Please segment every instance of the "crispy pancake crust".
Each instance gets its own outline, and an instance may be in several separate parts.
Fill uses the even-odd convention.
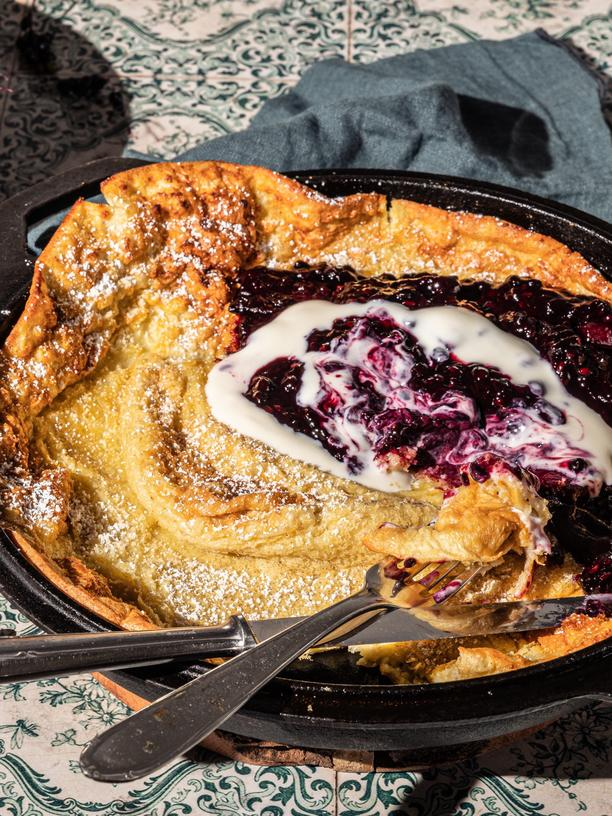
[[[601,615],[591,619],[581,614],[572,614],[556,629],[521,636],[495,635],[487,637],[476,637],[435,640],[426,644],[413,642],[352,647],[360,653],[359,665],[377,668],[396,683],[447,682],[500,673],[529,666],[538,662],[551,660],[588,646],[612,636],[612,620]]]
[[[287,268],[296,262],[349,264],[362,274],[425,272],[502,282],[511,274],[540,279],[545,285],[611,300],[611,285],[580,256],[555,240],[492,217],[447,211],[414,202],[365,193],[333,200],[264,168],[208,162],[151,165],[116,175],[101,185],[107,204],[77,201],[36,263],[29,299],[0,354],[0,522],[14,532],[26,555],[66,593],[119,626],[136,628],[184,620],[207,620],[206,611],[190,602],[193,586],[187,582],[182,595],[167,577],[194,564],[194,580],[206,581],[211,620],[236,607],[249,614],[300,614],[317,608],[356,587],[371,556],[361,542],[382,553],[390,551],[378,531],[382,521],[391,521],[414,542],[418,528],[437,530],[438,550],[423,548],[422,557],[496,557],[517,544],[524,532],[503,506],[495,523],[499,546],[489,554],[491,514],[470,512],[468,530],[447,507],[438,527],[428,527],[441,505],[439,492],[424,479],[410,495],[381,494],[328,475],[233,435],[211,417],[202,394],[207,370],[235,347],[236,317],[230,311],[228,282],[238,269],[259,264]],[[560,584],[565,595],[577,590],[569,563]],[[88,545],[94,526],[105,528],[93,550]],[[112,534],[122,540],[122,551],[107,546]],[[268,596],[278,585],[284,588],[273,604]],[[179,551],[184,561],[158,560]],[[592,642],[607,635],[593,625]],[[502,595],[492,582],[487,596]],[[541,578],[537,593],[548,594]]]

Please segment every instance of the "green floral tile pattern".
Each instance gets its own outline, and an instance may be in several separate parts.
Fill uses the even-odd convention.
[[[536,733],[530,738],[482,758],[422,773],[339,774],[337,791],[339,816],[384,816],[402,813],[418,816],[441,813],[455,816],[500,816],[504,814],[515,816],[561,816],[583,812],[608,816],[612,811],[609,801],[612,754],[610,739],[612,731],[612,707],[590,706]]]
[[[158,0],[34,0],[34,4],[3,0],[0,28],[0,196],[6,196],[60,169],[99,156],[120,154],[126,146],[168,157],[204,140],[244,127],[265,99],[283,93],[313,61],[333,56],[362,61],[484,37],[503,38],[541,27],[572,42],[604,76],[612,65],[612,18],[607,2],[596,0],[476,0],[472,2],[385,0]],[[113,816],[185,816],[189,814],[292,816],[387,816],[403,814],[414,816],[562,816],[577,813],[612,815],[612,708],[593,704],[524,740],[483,758],[421,773],[346,774],[308,767],[259,768],[208,756],[197,762],[179,760],[147,779],[127,785],[105,785],[88,780],[79,772],[78,753],[91,736],[126,715],[128,710],[88,676],[0,686],[0,816],[47,816],[54,814]],[[22,20],[30,13],[39,48],[38,61],[52,68],[43,72],[14,48]],[[37,629],[0,597],[0,625],[25,635]]]
[[[38,0],[36,8],[54,18],[60,18],[65,26],[86,32],[101,54],[123,76],[157,73],[194,76],[210,74],[260,76],[293,76],[300,73],[305,66],[320,58],[344,56],[347,24],[347,7],[343,0],[319,0],[315,3],[304,3],[299,0],[257,0],[253,2],[178,2],[174,0],[148,0],[138,4],[116,0],[101,4],[68,0]],[[70,32],[66,27],[59,41],[62,51],[70,46]],[[62,70],[75,70],[70,54],[66,54]],[[152,14],[147,10],[160,8]]]
[[[434,48],[466,41],[476,37],[460,26],[466,15],[458,15],[454,8],[446,16],[439,12],[424,10],[421,5],[403,0],[392,0],[382,3],[367,2],[367,0],[354,0],[352,5],[351,60],[358,62],[369,62],[382,58],[420,49]]]

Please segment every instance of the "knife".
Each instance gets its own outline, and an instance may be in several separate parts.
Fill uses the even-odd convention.
[[[192,662],[205,657],[226,657],[237,654],[286,629],[303,619],[298,617],[247,622],[242,616],[233,616],[224,625],[207,627],[188,627],[127,632],[123,631],[31,636],[17,637],[9,630],[0,630],[0,683],[55,677],[73,673],[154,665],[180,660]],[[612,608],[612,594],[523,602],[510,602],[482,605],[460,604],[393,610],[380,615],[344,637],[339,629],[316,648],[373,644],[531,631],[556,627],[567,615],[579,610],[589,613]]]

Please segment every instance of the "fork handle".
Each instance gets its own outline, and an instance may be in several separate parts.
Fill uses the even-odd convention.
[[[281,670],[329,633],[346,623],[348,631],[363,623],[362,613],[379,613],[391,605],[365,589],[296,624],[289,629],[264,641],[160,699],[95,737],[81,755],[80,762],[83,772],[91,778],[108,781],[129,781],[153,772],[198,743],[223,723]]]

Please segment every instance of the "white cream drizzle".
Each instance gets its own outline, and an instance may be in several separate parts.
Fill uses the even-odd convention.
[[[312,331],[329,329],[335,320],[353,316],[389,316],[397,323],[411,332],[429,357],[439,348],[449,349],[462,361],[497,368],[519,386],[536,381],[542,385],[544,400],[565,412],[566,422],[560,426],[534,421],[526,422],[512,435],[511,446],[514,451],[524,445],[530,449],[558,444],[560,433],[568,448],[579,448],[604,481],[612,482],[612,430],[596,412],[569,394],[551,366],[530,343],[500,329],[482,315],[462,307],[444,306],[411,310],[399,304],[381,300],[364,303],[333,304],[326,301],[312,300],[292,305],[251,335],[244,348],[221,361],[211,370],[206,386],[206,395],[214,417],[237,432],[266,444],[278,452],[377,490],[392,492],[408,488],[413,476],[402,470],[385,470],[376,462],[365,428],[358,422],[351,421],[350,410],[334,418],[333,433],[359,460],[362,470],[351,474],[345,463],[337,460],[315,440],[284,425],[244,396],[253,375],[262,367],[280,356],[295,357],[304,363],[303,379],[297,402],[303,406],[315,406],[321,395],[321,371],[316,364],[330,352],[307,352],[307,338]],[[388,372],[389,383],[384,396],[406,407],[418,407],[418,397],[406,385],[410,375],[410,355],[398,359]],[[347,349],[344,364],[366,367],[373,340],[362,337]],[[341,370],[334,373],[333,389],[340,393],[348,387]],[[469,414],[471,401],[463,398],[464,405],[456,405],[461,394],[448,394],[454,409],[460,408]],[[555,469],[554,456],[546,455],[546,469]],[[447,409],[450,402],[440,403],[439,410]],[[427,410],[432,414],[437,408],[430,403]],[[345,391],[347,401],[355,397]],[[505,434],[498,443],[508,442]]]

